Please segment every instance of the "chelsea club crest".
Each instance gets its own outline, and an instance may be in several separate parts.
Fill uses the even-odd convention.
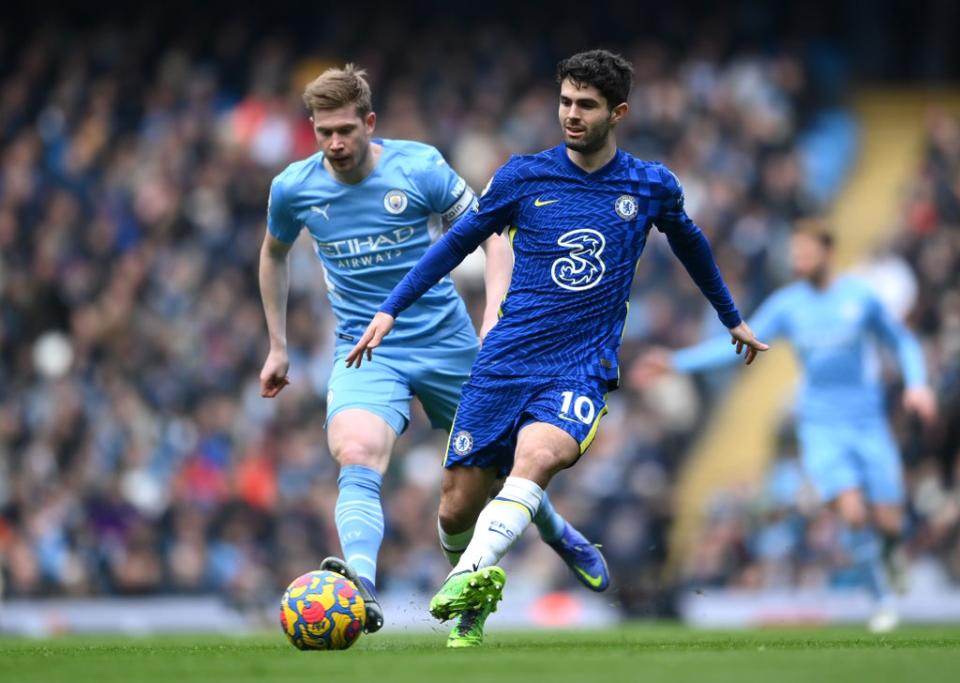
[[[471,434],[467,431],[461,430],[455,434],[452,441],[453,449],[458,455],[467,455],[473,448],[473,439]]]
[[[398,189],[388,191],[384,197],[384,208],[391,214],[397,215],[401,213],[407,208],[408,200],[406,193]]]
[[[615,202],[615,211],[620,218],[627,221],[634,219],[637,215],[638,211],[638,205],[637,201],[633,196],[627,195],[621,195]]]

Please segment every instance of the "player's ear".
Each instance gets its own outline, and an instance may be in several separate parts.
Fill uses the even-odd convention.
[[[370,111],[366,116],[364,121],[366,129],[368,135],[372,134],[375,128],[376,122],[376,116],[375,112]]]
[[[610,120],[612,124],[618,122],[625,117],[629,110],[629,105],[625,102],[623,102],[614,107],[611,111]]]

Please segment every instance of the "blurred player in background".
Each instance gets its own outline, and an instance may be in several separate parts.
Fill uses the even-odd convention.
[[[272,183],[268,208],[268,229],[260,253],[259,280],[271,347],[259,377],[263,397],[275,398],[287,383],[289,364],[286,340],[289,251],[302,229],[308,229],[323,267],[331,304],[337,319],[335,368],[329,382],[326,425],[330,452],[339,464],[336,524],[345,560],[326,558],[320,568],[342,573],[357,584],[367,604],[367,632],[380,630],[384,619],[375,588],[377,555],[385,532],[380,490],[396,438],[408,426],[412,396],[416,394],[435,428],[451,427],[461,389],[478,349],[478,339],[463,303],[449,277],[438,283],[416,304],[374,362],[352,373],[340,362],[388,293],[448,225],[475,204],[475,194],[433,147],[415,142],[372,138],[376,121],[364,72],[349,64],[344,69],[329,69],[308,85],[304,94],[320,152],[288,166]],[[485,241],[487,310],[480,336],[494,324],[498,305],[509,283],[512,256],[505,239],[495,236]],[[574,568],[579,555],[567,542],[571,534],[599,555],[547,502],[535,521],[542,536]],[[441,531],[441,543],[453,563],[470,539],[472,527],[452,537]]]
[[[834,505],[845,525],[842,542],[875,600],[877,608],[869,624],[872,631],[886,632],[898,624],[889,584],[903,584],[896,551],[904,523],[904,486],[900,457],[887,422],[874,340],[879,339],[894,348],[904,377],[903,407],[929,422],[936,416],[935,395],[926,384],[923,354],[914,336],[895,320],[867,285],[853,277],[835,274],[833,236],[821,222],[810,220],[798,223],[791,244],[791,263],[798,281],[771,294],[750,319],[756,334],[767,339],[787,337],[802,367],[805,381],[798,408],[798,433],[806,472],[822,500]],[[637,360],[630,375],[636,385],[643,386],[664,371],[694,372],[730,364],[728,341],[719,338],[676,352],[655,348]]]
[[[578,54],[558,64],[559,116],[564,143],[535,155],[513,157],[496,173],[476,206],[435,245],[391,293],[346,361],[359,367],[394,327],[395,319],[494,233],[508,232],[516,259],[512,281],[498,321],[487,336],[462,395],[447,451],[440,523],[477,526],[471,542],[431,603],[431,612],[437,619],[460,618],[465,637],[482,638],[483,623],[502,595],[505,574],[496,564],[542,508],[547,484],[557,472],[574,464],[590,445],[606,407],[606,394],[619,385],[618,355],[635,268],[653,223],[667,235],[671,246],[730,330],[739,351],[745,346],[748,361],[767,346],[758,342],[741,318],[717,268],[705,237],[683,210],[683,194],[677,178],[663,165],[641,161],[616,147],[615,128],[626,114],[633,69],[625,59],[602,49]],[[496,476],[510,473],[498,496],[487,505],[485,496]],[[599,568],[586,578],[599,583],[603,578]]]

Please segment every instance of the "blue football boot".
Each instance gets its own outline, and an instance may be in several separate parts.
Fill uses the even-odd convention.
[[[559,539],[548,543],[570,568],[578,580],[591,591],[602,592],[609,586],[610,580],[609,571],[605,560],[598,547],[592,544],[567,521],[563,532]]]

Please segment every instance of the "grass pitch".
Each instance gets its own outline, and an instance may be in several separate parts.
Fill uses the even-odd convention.
[[[241,683],[257,681],[309,683],[315,681],[366,683],[488,682],[565,683],[667,681],[671,683],[729,681],[733,682],[868,681],[931,683],[960,680],[960,628],[907,628],[879,638],[856,629],[773,630],[738,632],[702,632],[669,625],[643,625],[604,631],[497,633],[495,629],[482,649],[467,651],[446,651],[443,635],[365,635],[352,649],[342,652],[299,652],[289,645],[281,633],[244,637],[64,637],[48,640],[0,639],[0,681],[14,683],[156,683]]]

